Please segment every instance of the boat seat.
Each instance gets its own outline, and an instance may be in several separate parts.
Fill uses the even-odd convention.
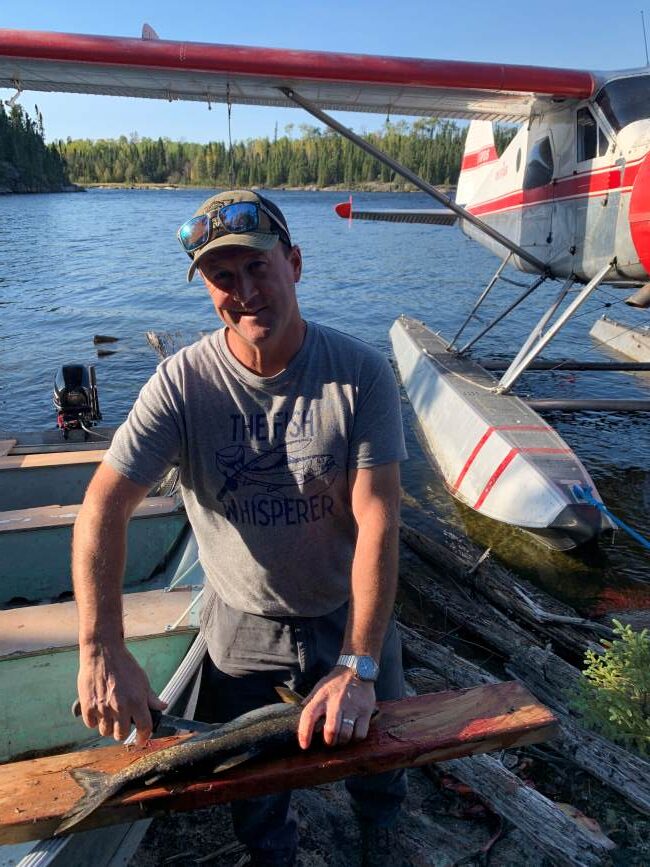
[[[49,505],[4,511],[0,511],[0,605],[53,601],[72,590],[70,556],[73,526],[81,507],[78,502],[71,505]],[[129,589],[151,578],[164,564],[187,526],[187,518],[179,497],[146,497],[136,509],[127,529],[127,553],[123,585]]]
[[[62,451],[45,453],[21,454],[0,454],[0,471],[14,469],[27,469],[93,463],[101,462],[107,449],[91,449],[93,450]]]
[[[0,611],[0,660],[13,657],[56,649],[76,647],[78,640],[78,623],[76,602],[67,601]],[[159,589],[124,594],[123,601],[125,636],[127,640],[165,634],[168,626],[176,622],[190,605],[196,588],[181,587],[170,591]],[[186,615],[177,628],[181,631],[195,628],[194,618],[191,613]]]
[[[54,527],[65,527],[73,525],[80,509],[80,503],[66,506],[56,505],[43,506],[0,512],[0,533],[4,533]],[[132,518],[140,518],[167,515],[180,511],[182,507],[176,497],[146,497],[135,511]]]

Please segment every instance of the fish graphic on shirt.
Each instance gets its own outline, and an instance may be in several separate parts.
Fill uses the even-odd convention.
[[[244,486],[255,486],[269,493],[276,492],[282,493],[286,490],[298,488],[303,489],[318,481],[325,482],[324,488],[330,487],[336,474],[337,466],[333,456],[329,454],[300,455],[312,440],[304,439],[280,444],[264,452],[259,452],[241,445],[229,446],[215,453],[217,470],[226,478],[217,496],[217,500],[221,502],[228,492],[233,492]]]

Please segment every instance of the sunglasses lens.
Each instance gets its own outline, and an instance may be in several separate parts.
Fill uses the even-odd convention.
[[[192,252],[207,242],[210,232],[210,219],[208,215],[201,215],[187,221],[180,229],[178,235],[180,241],[182,245],[187,252]]]
[[[227,232],[236,233],[243,233],[257,230],[259,226],[259,211],[256,203],[250,202],[239,202],[227,205],[220,209],[219,214],[219,218],[222,225]]]

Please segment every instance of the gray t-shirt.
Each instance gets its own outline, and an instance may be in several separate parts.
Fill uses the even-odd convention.
[[[363,342],[329,328],[309,323],[303,344],[286,369],[271,378],[258,376],[239,363],[227,346],[223,328],[163,361],[142,390],[125,423],[118,430],[105,459],[117,471],[139,484],[153,484],[174,464],[179,464],[182,497],[198,542],[201,565],[218,596],[236,610],[270,616],[317,616],[331,612],[347,601],[356,530],[349,497],[348,471],[406,459],[397,382],[387,359]]]

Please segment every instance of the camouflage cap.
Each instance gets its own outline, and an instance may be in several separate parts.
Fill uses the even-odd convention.
[[[208,253],[217,248],[231,246],[247,247],[262,250],[271,250],[280,239],[291,246],[291,241],[286,221],[280,209],[267,198],[251,190],[229,190],[212,196],[202,203],[193,216],[195,217],[215,211],[226,205],[239,202],[251,202],[262,204],[273,216],[272,220],[264,210],[259,211],[260,223],[257,231],[245,233],[226,233],[214,238],[194,253],[188,253],[193,259],[187,274],[188,281],[192,280],[201,259]]]

